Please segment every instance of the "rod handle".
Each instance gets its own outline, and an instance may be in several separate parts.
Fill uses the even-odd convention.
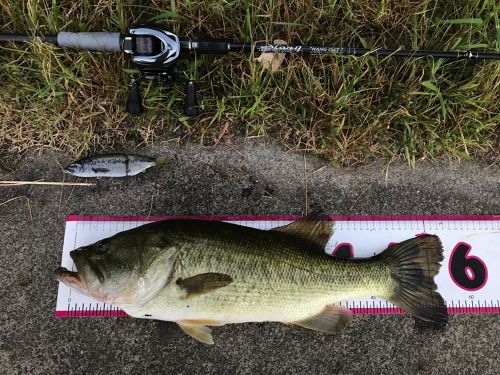
[[[204,40],[192,41],[193,51],[202,54],[228,54],[231,49],[231,41],[228,39],[208,39]]]
[[[111,52],[121,52],[121,33],[103,32],[60,32],[57,36],[57,44],[63,48],[71,48],[94,51]]]

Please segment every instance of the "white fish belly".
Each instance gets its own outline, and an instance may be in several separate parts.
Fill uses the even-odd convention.
[[[223,324],[253,322],[294,322],[310,317],[319,313],[328,305],[353,296],[341,296],[336,293],[291,295],[283,295],[251,296],[247,298],[244,296],[216,291],[204,295],[185,299],[183,293],[173,288],[169,288],[141,307],[135,308],[126,308],[125,312],[132,317],[170,321],[193,320],[215,320]]]

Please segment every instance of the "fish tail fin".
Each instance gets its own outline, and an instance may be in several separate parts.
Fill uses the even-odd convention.
[[[164,156],[159,156],[155,161],[155,167],[159,167],[163,166],[168,165],[171,161],[168,157]]]
[[[437,290],[437,286],[434,279],[440,268],[443,258],[443,249],[440,239],[434,235],[426,235],[410,239],[389,247],[377,257],[390,265],[391,275],[395,283],[395,288],[389,300],[393,303],[419,320],[427,322],[439,327],[444,327],[448,319],[447,308],[443,299]]]

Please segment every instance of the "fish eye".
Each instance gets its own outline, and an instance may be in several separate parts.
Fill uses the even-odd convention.
[[[108,249],[109,248],[109,244],[106,242],[99,242],[96,246],[96,248],[97,252],[101,253],[105,253]]]

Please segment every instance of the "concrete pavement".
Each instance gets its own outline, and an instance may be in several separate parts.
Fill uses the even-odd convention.
[[[172,161],[169,165],[131,178],[91,180],[97,186],[69,188],[34,186],[0,188],[0,373],[60,374],[77,373],[159,373],[163,374],[228,373],[254,374],[259,373],[288,374],[380,373],[433,374],[470,373],[495,374],[500,367],[500,320],[498,315],[474,315],[452,316],[445,332],[414,328],[414,321],[407,316],[357,316],[339,335],[329,336],[296,327],[273,323],[232,325],[213,328],[214,347],[203,345],[186,336],[175,326],[167,326],[167,339],[160,337],[158,322],[125,318],[102,318],[58,319],[54,317],[57,283],[52,273],[60,263],[65,217],[69,214],[119,215],[303,215],[307,201],[308,210],[319,209],[326,213],[344,215],[367,215],[500,214],[500,167],[471,162],[455,162],[419,163],[414,171],[399,162],[390,163],[388,171],[384,162],[351,169],[337,169],[318,159],[284,151],[280,145],[243,142],[229,146],[221,145],[214,149],[193,145],[181,146],[165,144],[140,153],[169,156]],[[15,172],[0,171],[2,179],[62,181],[63,175],[57,162],[64,165],[70,161],[67,156],[47,153],[42,155],[26,155],[15,167]],[[77,180],[66,175],[66,180]]]

